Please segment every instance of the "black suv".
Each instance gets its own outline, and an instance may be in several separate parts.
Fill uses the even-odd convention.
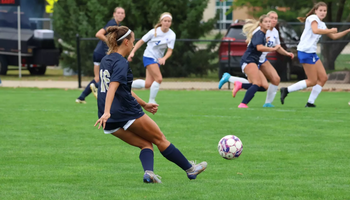
[[[284,21],[280,20],[275,28],[279,31],[280,36],[281,46],[288,51],[294,53],[294,57],[293,61],[290,57],[282,55],[276,52],[271,52],[267,54],[267,58],[274,67],[279,75],[282,81],[290,81],[292,73],[298,75],[298,79],[305,79],[305,73],[302,66],[299,61],[297,54],[297,46],[299,42],[299,37],[293,28]],[[242,33],[242,28],[245,22],[240,20],[230,25],[225,36],[223,38],[219,48],[219,80],[224,72],[228,72],[233,75],[244,76],[241,70],[240,61],[243,55],[247,48],[247,44],[245,42],[246,38]],[[228,55],[230,50],[230,60]]]

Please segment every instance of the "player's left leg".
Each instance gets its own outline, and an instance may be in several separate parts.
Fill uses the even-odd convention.
[[[150,142],[156,145],[163,156],[180,167],[186,172],[189,179],[195,179],[197,175],[205,170],[207,166],[207,162],[202,162],[198,164],[188,161],[186,157],[181,153],[179,149],[178,149],[166,139],[164,135],[161,131],[158,126],[149,116],[145,114],[141,117],[135,120],[135,122],[127,129],[132,132]]]
[[[148,81],[146,77],[146,89],[149,84],[150,86],[150,92],[149,103],[156,103],[155,99],[158,93],[160,86],[161,83],[163,78],[162,77],[162,76],[159,65],[157,64],[151,64],[147,66],[147,70],[149,74],[152,79],[149,80]],[[151,81],[150,80],[154,80],[151,84]]]
[[[318,60],[315,64],[317,72],[317,84],[314,86],[313,87],[311,92],[307,103],[305,107],[316,107],[314,103],[318,96],[321,92],[322,91],[322,87],[324,86],[328,79],[328,77],[321,60]]]
[[[260,68],[260,69],[265,76],[270,82],[270,85],[268,86],[266,100],[264,105],[262,106],[265,107],[274,107],[272,104],[277,92],[279,83],[280,83],[280,78],[277,72],[274,67],[273,67],[269,61],[267,61],[261,65]]]

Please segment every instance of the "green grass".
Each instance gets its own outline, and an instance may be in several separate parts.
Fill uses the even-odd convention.
[[[349,118],[350,108],[347,103],[350,99],[349,93],[322,92],[317,101],[317,108],[303,108],[310,92],[297,92],[289,95],[284,106],[280,105],[277,97],[274,103],[276,108],[262,108],[266,93],[258,93],[249,105],[250,109],[238,109],[237,106],[245,93],[240,91],[234,100],[229,91],[160,91],[156,101],[160,104],[158,114],[149,116],[155,120],[168,139],[173,143],[190,159],[208,162],[208,169],[194,181],[189,181],[182,170],[161,156],[157,149],[155,153],[155,172],[162,177],[163,184],[142,184],[143,171],[139,159],[139,150],[126,144],[110,135],[106,135],[92,125],[97,121],[96,100],[90,95],[87,99],[87,104],[75,104],[74,99],[82,92],[78,90],[8,88],[0,88],[1,97],[0,118],[0,199],[46,199],[166,199],[170,200],[187,199],[250,199],[350,199]],[[217,144],[220,138],[229,134],[234,134],[242,140],[244,147],[241,157],[235,160],[225,160],[217,153]],[[149,94],[148,90],[135,91],[142,98],[147,99]]]

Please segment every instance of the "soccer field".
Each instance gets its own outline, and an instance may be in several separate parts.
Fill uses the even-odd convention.
[[[110,135],[106,135],[93,126],[97,119],[97,110],[96,101],[91,94],[87,99],[88,104],[75,104],[75,98],[82,92],[78,90],[7,88],[0,88],[0,200],[36,199],[164,199],[171,200],[192,199],[240,199],[244,200],[259,199],[350,199],[350,149],[349,145],[350,139],[350,93],[340,92],[322,92],[316,102],[317,108],[304,108],[310,92],[296,92],[288,95],[284,106],[279,103],[279,92],[274,102],[275,108],[262,108],[267,93],[258,93],[249,105],[250,109],[237,109],[238,105],[243,98],[244,92],[238,92],[237,97],[233,99],[230,91],[160,91],[156,100],[160,105],[158,114],[149,116],[156,121],[165,135],[189,160],[208,161],[208,169],[198,176],[196,180],[190,181],[181,169],[164,158],[155,147],[155,173],[161,175],[163,184],[146,184],[142,182],[143,172],[139,158],[139,150],[126,144]],[[217,150],[217,144],[222,137],[231,134],[236,135],[242,140],[244,148],[241,156],[235,160],[226,160],[221,158]],[[149,90],[134,91],[143,99],[148,100]]]

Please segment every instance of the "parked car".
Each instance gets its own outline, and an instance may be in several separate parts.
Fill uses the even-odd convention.
[[[299,37],[293,28],[284,21],[280,20],[275,28],[279,31],[280,35],[281,46],[288,51],[294,53],[294,57],[293,61],[290,57],[282,55],[276,52],[271,52],[267,54],[267,58],[276,70],[280,77],[282,81],[289,81],[291,78],[291,74],[296,74],[299,79],[305,79],[305,73],[302,66],[299,61],[297,54],[297,46],[299,42]],[[244,20],[240,20],[230,25],[220,45],[219,50],[219,79],[221,78],[224,72],[228,72],[233,75],[244,76],[241,70],[240,62],[241,58],[246,50],[247,49],[246,38],[242,33],[242,29],[244,24]],[[229,53],[230,51],[230,60],[229,57]]]
[[[22,14],[21,19],[21,58],[22,68],[29,70],[30,74],[35,75],[41,75],[45,74],[47,66],[54,65],[58,66],[61,50],[55,47],[53,31],[36,29],[34,25],[30,23],[29,18],[24,14]],[[13,12],[1,12],[0,19],[0,74],[6,75],[9,65],[18,66],[18,47],[17,14]]]

